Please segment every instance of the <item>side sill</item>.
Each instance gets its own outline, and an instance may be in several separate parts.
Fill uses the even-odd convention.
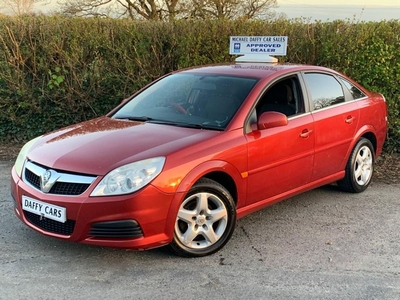
[[[237,218],[239,219],[247,215],[279,202],[297,195],[324,185],[332,183],[344,178],[345,174],[345,170],[339,172],[308,184],[286,192],[260,201],[251,205],[240,208],[237,211]]]

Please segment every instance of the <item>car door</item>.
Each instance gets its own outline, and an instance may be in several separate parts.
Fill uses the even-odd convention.
[[[313,173],[311,180],[314,181],[327,177],[341,171],[348,157],[346,157],[358,126],[360,110],[356,101],[346,101],[346,94],[342,86],[333,74],[306,72],[303,74],[312,108],[312,115],[314,120],[315,138],[315,153]]]
[[[254,130],[246,135],[248,146],[248,194],[246,205],[269,199],[273,201],[277,196],[296,189],[308,183],[311,177],[313,164],[314,142],[314,128],[312,115],[307,110],[304,105],[300,84],[297,76],[292,76],[283,80],[290,85],[294,96],[293,105],[296,106],[296,114],[288,116],[288,124],[285,126],[270,128],[261,130]],[[258,115],[263,105],[263,100],[268,93],[273,88],[269,87],[260,100],[256,108]]]

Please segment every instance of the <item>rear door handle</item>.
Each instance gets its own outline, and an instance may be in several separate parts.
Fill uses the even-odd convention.
[[[355,117],[350,115],[350,116],[347,117],[345,121],[347,124],[352,124],[355,119]]]
[[[300,137],[303,138],[308,138],[311,134],[313,131],[313,130],[304,129],[300,134]]]

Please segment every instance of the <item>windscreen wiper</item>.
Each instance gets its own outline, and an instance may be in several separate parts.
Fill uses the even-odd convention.
[[[117,119],[118,119],[134,121],[144,121],[142,122],[151,121],[155,119],[145,116],[140,116],[142,117],[134,116],[123,115],[119,115],[112,118]]]
[[[189,128],[202,129],[221,130],[223,129],[217,126],[208,125],[204,125],[199,123],[194,123],[178,122],[159,120],[151,120],[151,123],[162,124],[180,127]]]

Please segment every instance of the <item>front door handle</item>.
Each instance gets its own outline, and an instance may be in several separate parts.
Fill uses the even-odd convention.
[[[300,137],[303,138],[308,138],[311,134],[313,131],[313,130],[304,129],[300,134]]]

